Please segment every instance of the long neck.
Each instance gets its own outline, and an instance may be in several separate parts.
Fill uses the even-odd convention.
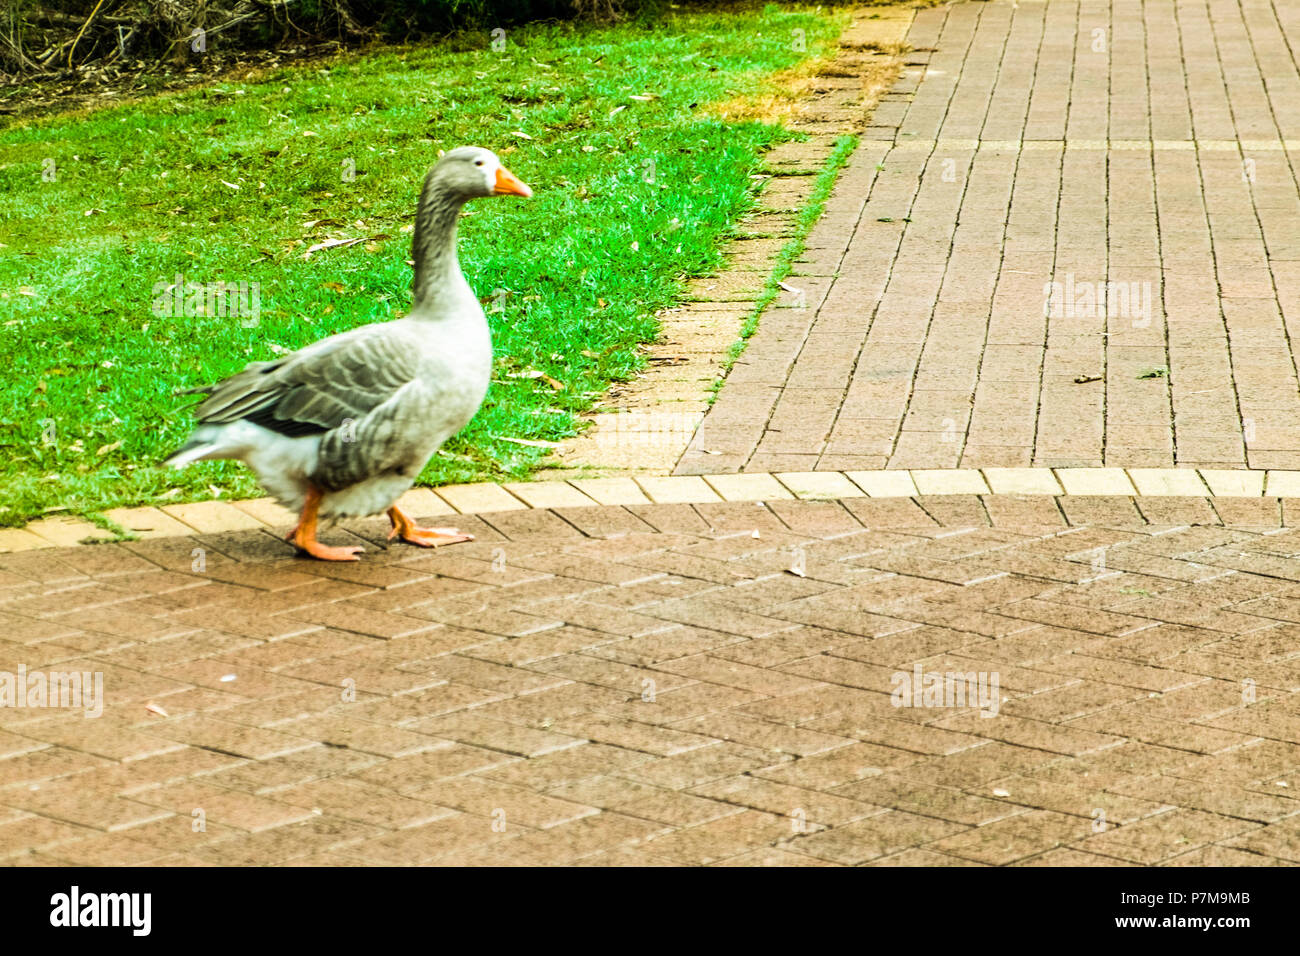
[[[464,282],[456,251],[458,217],[464,201],[449,194],[431,172],[426,179],[421,193],[415,224],[412,250],[414,263],[413,302],[413,313],[436,313],[440,293],[452,285]]]

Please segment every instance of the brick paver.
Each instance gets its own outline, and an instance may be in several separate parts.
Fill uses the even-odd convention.
[[[103,714],[74,707],[0,707],[0,861],[11,864],[805,864],[1300,863],[1300,807],[1300,561],[1287,498],[950,495],[875,498],[860,494],[840,499],[659,503],[501,511],[457,518],[478,540],[436,553],[382,546],[383,519],[348,524],[370,550],[361,566],[287,558],[274,530],[257,529],[0,555],[0,684],[76,671],[103,675]],[[894,699],[897,688],[951,674],[986,690],[979,699]]]
[[[878,107],[788,285],[802,289],[768,311],[676,469],[678,474],[1059,466],[1293,468],[1300,466],[1300,394],[1291,344],[1300,316],[1300,191],[1297,186],[1300,17],[1290,5],[1260,0],[1024,0],[950,4],[917,11],[903,75]]]

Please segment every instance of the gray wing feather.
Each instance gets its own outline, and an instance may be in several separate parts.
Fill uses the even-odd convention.
[[[389,400],[417,376],[417,357],[411,343],[389,333],[392,327],[348,333],[321,341],[279,361],[250,364],[246,369],[213,386],[200,389],[210,395],[195,411],[201,423],[224,424],[248,418],[281,431],[304,433],[337,429],[350,419],[355,422]]]

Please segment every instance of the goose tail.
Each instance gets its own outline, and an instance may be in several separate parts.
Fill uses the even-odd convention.
[[[213,452],[217,450],[217,446],[209,441],[191,441],[166,458],[163,462],[163,466],[179,469],[195,461],[207,457]]]

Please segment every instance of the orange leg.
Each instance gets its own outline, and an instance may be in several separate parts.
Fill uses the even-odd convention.
[[[318,511],[322,495],[314,486],[308,493],[298,524],[287,540],[305,553],[322,560],[341,561],[358,561],[357,553],[365,550],[359,546],[334,547],[321,544],[316,537]]]
[[[473,540],[473,535],[461,534],[456,528],[422,528],[395,506],[387,511],[393,526],[387,538],[400,537],[403,541],[423,547],[434,547]]]

